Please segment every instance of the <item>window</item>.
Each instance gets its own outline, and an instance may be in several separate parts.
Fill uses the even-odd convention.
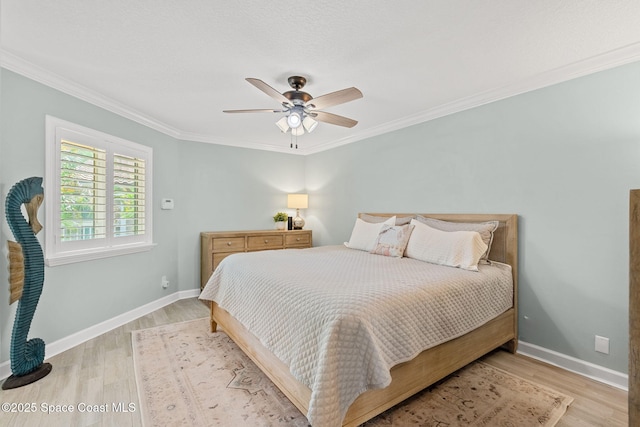
[[[46,116],[46,178],[44,183],[46,219],[45,226],[45,261],[50,266],[149,250],[152,246],[152,202],[151,198],[152,154],[151,148],[52,117]]]

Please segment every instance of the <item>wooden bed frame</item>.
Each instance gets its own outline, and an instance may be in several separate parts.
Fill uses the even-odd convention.
[[[359,396],[350,407],[343,421],[343,426],[354,427],[363,423],[450,374],[497,348],[503,346],[508,350],[515,353],[517,346],[517,296],[518,260],[517,215],[507,214],[419,214],[428,217],[455,222],[482,222],[492,220],[499,220],[499,228],[495,231],[489,259],[511,265],[513,273],[514,293],[513,307],[484,325],[462,336],[424,351],[412,360],[398,365],[391,369],[392,383],[384,389],[369,390]],[[312,391],[293,377],[287,366],[262,345],[260,341],[226,311],[218,306],[215,302],[211,302],[211,331],[215,332],[219,325],[227,334],[258,366],[303,414],[307,414]],[[408,216],[416,214],[387,214],[373,213],[367,215],[384,216]]]

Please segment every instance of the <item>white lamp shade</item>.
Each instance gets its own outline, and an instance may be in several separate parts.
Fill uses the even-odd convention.
[[[303,209],[308,208],[308,194],[288,194],[288,208]]]
[[[308,116],[306,116],[303,121],[303,125],[306,130],[310,133],[317,127],[318,123],[318,122]]]
[[[292,135],[296,136],[300,136],[304,134],[304,128],[301,126],[300,126],[296,128],[292,128],[291,131]]]
[[[289,127],[287,121],[287,117],[285,116],[276,122],[276,124],[280,129],[283,133],[286,133],[288,131]]]

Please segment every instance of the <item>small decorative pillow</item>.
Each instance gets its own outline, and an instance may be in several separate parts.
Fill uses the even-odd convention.
[[[493,234],[499,225],[499,221],[491,221],[475,223],[471,223],[453,222],[435,219],[417,215],[416,220],[438,230],[451,232],[456,231],[474,231],[479,233],[483,241],[487,246],[486,252],[481,256],[480,260],[488,260],[488,256],[491,249],[493,238]]]
[[[438,230],[416,220],[412,220],[411,224],[415,225],[406,248],[406,256],[412,258],[432,263],[465,269],[473,271],[479,271],[477,266],[481,256],[486,252],[487,246],[483,241],[479,233],[475,231],[444,231]]]
[[[403,255],[413,229],[414,225],[407,224],[402,226],[396,226],[384,225],[380,231],[376,240],[374,247],[370,252],[376,254],[393,257],[402,257]]]
[[[349,248],[366,251],[371,251],[374,247],[376,243],[376,240],[381,229],[385,225],[393,226],[397,217],[393,216],[381,223],[368,223],[357,217],[349,242],[343,243]]]

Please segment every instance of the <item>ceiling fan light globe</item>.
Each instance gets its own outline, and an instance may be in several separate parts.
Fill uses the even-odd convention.
[[[317,127],[318,123],[317,121],[313,120],[310,116],[306,116],[302,122],[304,127],[308,133],[310,133]]]
[[[275,123],[280,129],[283,133],[286,133],[289,129],[289,127],[287,123],[287,117],[283,117]]]
[[[298,128],[302,123],[302,119],[300,114],[296,112],[291,112],[287,117],[287,125],[293,129]]]

